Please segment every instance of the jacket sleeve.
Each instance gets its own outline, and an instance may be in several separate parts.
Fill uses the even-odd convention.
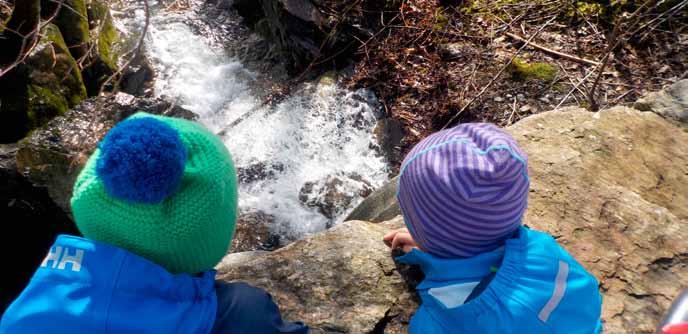
[[[217,307],[217,314],[212,333],[223,334],[240,334],[244,333],[259,334],[279,334],[283,333],[296,334],[306,334],[310,331],[307,326],[300,322],[287,322],[282,319],[279,308],[272,299],[271,295],[263,290],[244,283],[234,283],[216,282]]]

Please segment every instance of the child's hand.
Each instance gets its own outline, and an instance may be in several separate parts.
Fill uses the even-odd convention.
[[[419,248],[419,246],[412,237],[407,228],[404,228],[389,232],[383,238],[384,243],[393,250],[399,248],[405,253],[409,252],[414,248]]]

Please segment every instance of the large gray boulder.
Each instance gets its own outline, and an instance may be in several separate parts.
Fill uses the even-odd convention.
[[[376,224],[358,221],[351,221],[340,224],[327,231],[296,242],[276,251],[268,253],[237,253],[228,255],[218,267],[218,278],[227,281],[243,281],[265,289],[270,292],[280,307],[286,319],[304,321],[312,327],[314,333],[406,333],[405,327],[410,315],[417,306],[417,302],[401,277],[387,247],[380,240],[389,229],[401,227],[403,223],[398,219],[384,224]]]

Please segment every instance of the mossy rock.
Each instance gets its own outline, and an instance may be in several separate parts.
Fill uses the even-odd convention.
[[[88,21],[91,38],[91,43],[97,43],[96,47],[97,53],[94,53],[88,64],[83,71],[84,78],[89,96],[96,96],[105,80],[117,70],[117,64],[118,54],[114,47],[119,39],[119,34],[113,23],[109,8],[106,3],[99,0],[91,0],[87,6]]]
[[[2,88],[11,87],[11,91],[1,95],[2,101],[2,112],[14,115],[8,120],[3,117],[3,127],[14,128],[11,134],[2,138],[4,142],[19,139],[32,129],[42,125],[54,117],[63,114],[86,98],[86,90],[77,63],[70,53],[58,27],[52,24],[48,24],[41,33],[41,39],[26,61],[10,74],[11,81],[2,80]]]
[[[89,34],[87,14],[86,0],[65,0],[63,5],[53,23],[57,25],[62,34],[63,38],[71,53],[75,59],[80,59],[85,56],[88,51]],[[42,16],[47,16],[55,11],[55,2],[48,0],[41,0],[42,10]]]
[[[527,62],[526,60],[519,58],[515,58],[511,64],[510,64],[508,69],[511,74],[513,79],[520,81],[533,81],[550,82],[554,80],[558,74],[558,70],[554,65],[544,62]]]
[[[32,53],[27,62],[30,69],[28,90],[29,106],[27,110],[31,127],[35,127],[43,124],[55,116],[64,114],[70,108],[78,104],[87,97],[86,91],[79,67],[70,52],[57,26],[50,24],[43,29],[43,37],[36,48]]]

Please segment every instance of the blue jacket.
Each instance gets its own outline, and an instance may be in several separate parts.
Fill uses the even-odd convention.
[[[174,275],[157,265],[125,250],[102,243],[72,236],[60,235],[28,286],[6,311],[0,321],[0,333],[191,333],[255,333],[266,334],[289,333],[305,334],[309,330],[300,323],[283,323],[278,309],[268,294],[261,290],[242,283],[215,283],[215,271],[211,270],[194,277],[186,274]]]
[[[507,240],[505,248],[466,259],[444,259],[416,250],[397,258],[398,262],[419,265],[426,278],[416,287],[423,302],[411,320],[409,334],[468,333],[539,333],[591,334],[600,332],[601,297],[596,279],[590,274],[549,235],[522,227],[515,238]],[[492,280],[479,295],[472,299],[468,298],[480,280],[489,275],[491,267],[499,267]]]

